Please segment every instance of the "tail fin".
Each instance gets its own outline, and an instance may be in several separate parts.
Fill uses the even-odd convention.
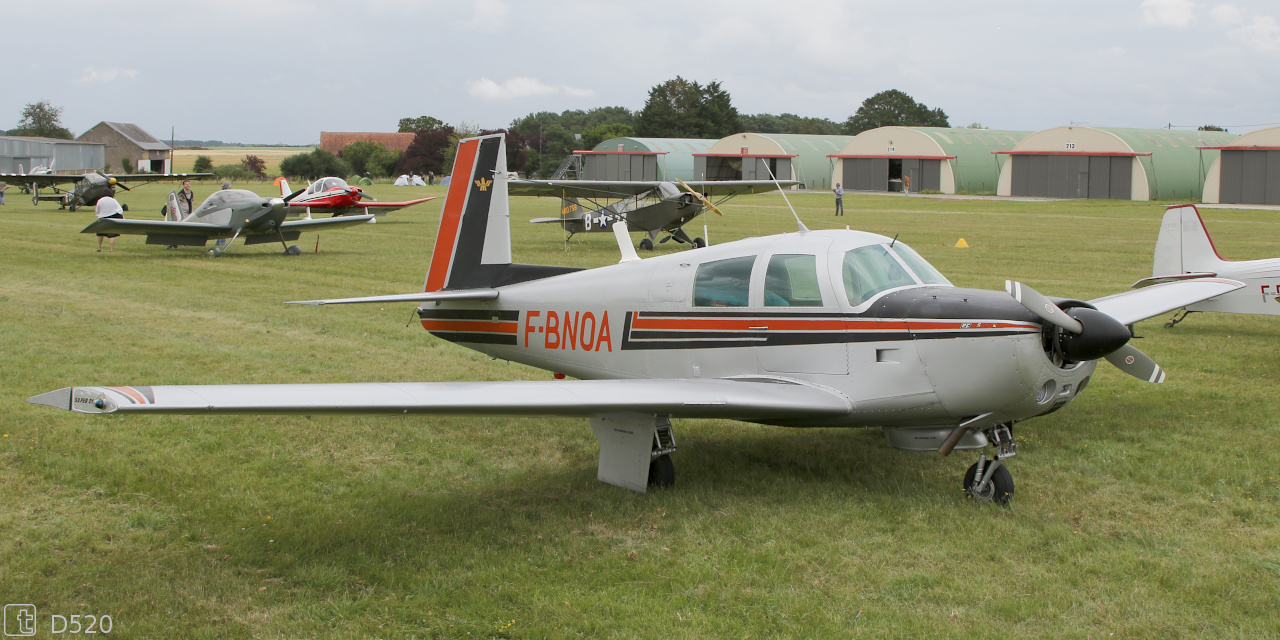
[[[442,211],[441,221],[424,287],[425,291],[487,287],[494,286],[498,273],[512,262],[507,187],[505,133],[460,140],[455,156],[453,172]]]
[[[1157,277],[1193,273],[1217,272],[1225,260],[1219,255],[1195,206],[1191,205],[1168,206],[1164,216],[1155,249],[1153,268],[1153,276]]]
[[[286,197],[292,194],[292,191],[290,186],[286,179],[283,176],[279,178],[278,183],[280,188],[280,192],[281,197]]]

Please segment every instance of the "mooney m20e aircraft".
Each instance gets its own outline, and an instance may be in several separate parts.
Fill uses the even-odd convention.
[[[243,237],[247,245],[280,241],[288,255],[298,255],[302,250],[296,245],[288,245],[288,241],[297,240],[301,232],[346,227],[373,221],[373,214],[309,220],[286,221],[288,206],[284,199],[276,197],[262,197],[250,191],[237,189],[225,189],[213,193],[201,205],[180,221],[99,218],[81,231],[90,234],[106,233],[146,235],[146,244],[181,246],[205,246],[209,239],[228,239],[227,246],[238,237]],[[179,211],[175,193],[170,192],[168,211]],[[217,245],[209,252],[215,257],[223,255],[225,248]]]
[[[0,180],[10,180],[30,185],[33,195],[33,204],[37,205],[42,200],[57,200],[62,207],[74,212],[78,207],[95,205],[102,197],[115,195],[117,189],[131,190],[125,183],[130,182],[139,182],[143,184],[166,180],[200,179],[214,176],[210,173],[113,175],[95,171],[82,175],[35,174],[0,174]],[[40,195],[39,188],[52,187],[54,195]],[[62,189],[59,185],[75,183],[71,190]],[[127,205],[123,205],[124,210],[128,210]]]
[[[292,193],[287,180],[280,179],[281,195],[289,205],[290,214],[304,214],[309,218],[312,212],[329,213],[339,216],[352,212],[378,215],[435,199],[435,196],[400,202],[378,202],[360,187],[347,184],[345,180],[335,177],[326,177],[315,181],[298,193]]]
[[[1153,277],[1138,281],[1134,286],[1141,287],[1167,282],[1182,281],[1210,278],[1227,278],[1243,282],[1245,286],[1237,291],[1185,307],[1182,314],[1164,325],[1171,328],[1186,318],[1190,313],[1203,311],[1247,314],[1280,315],[1280,258],[1239,261],[1224,260],[1217,251],[1195,205],[1168,206],[1163,218],[1154,253]]]
[[[31,402],[83,413],[283,413],[557,415],[589,417],[601,448],[598,479],[637,491],[674,483],[672,418],[723,418],[790,427],[883,427],[891,447],[929,452],[996,447],[993,459],[982,454],[966,475],[964,486],[975,498],[1005,502],[1013,493],[1013,481],[1003,462],[1015,453],[1014,423],[1058,410],[1080,395],[1101,357],[1145,381],[1162,382],[1162,369],[1131,345],[1127,324],[1239,288],[1239,282],[1213,278],[1163,284],[1093,300],[1049,299],[1018,283],[1008,283],[1009,293],[955,287],[907,245],[879,235],[849,230],[807,231],[731,242],[695,251],[638,259],[621,222],[614,224],[624,262],[588,270],[512,263],[503,137],[499,134],[461,141],[423,293],[313,301],[304,304],[418,301],[422,326],[436,336],[493,356],[580,378],[576,380],[187,386],[95,386],[63,388],[30,398]]]
[[[704,238],[690,238],[682,226],[708,209],[723,215],[716,206],[738,195],[771,191],[799,184],[795,181],[696,181],[687,183],[678,179],[674,181],[512,180],[507,184],[509,194],[520,196],[548,196],[560,198],[562,205],[560,217],[532,219],[532,223],[557,223],[570,235],[592,232],[611,232],[615,221],[624,220],[629,230],[649,232],[639,245],[641,250],[651,250],[661,231],[669,234],[659,242],[673,240],[696,247],[707,246]],[[596,209],[586,208],[579,202],[580,198],[595,203]],[[600,205],[604,200],[614,200],[610,205]],[[713,197],[719,199],[717,203],[710,202]]]

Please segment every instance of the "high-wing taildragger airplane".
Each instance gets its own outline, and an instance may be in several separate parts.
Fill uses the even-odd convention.
[[[687,183],[678,179],[674,181],[515,180],[508,181],[508,191],[511,195],[559,197],[562,204],[560,217],[532,219],[532,223],[557,223],[571,236],[578,233],[611,232],[613,223],[622,219],[629,230],[647,232],[647,237],[640,241],[640,250],[652,250],[656,241],[665,242],[671,239],[695,247],[707,246],[704,238],[691,238],[683,229],[684,225],[708,209],[723,216],[716,205],[738,195],[765,192],[800,184],[796,181],[695,181]],[[592,202],[596,208],[589,208],[581,204],[580,199]],[[663,232],[669,234],[659,241],[658,236]],[[717,203],[711,202],[711,198],[719,198]]]
[[[287,180],[280,179],[281,196],[288,202],[290,214],[332,213],[339,216],[349,213],[358,213],[379,215],[424,202],[436,199],[434,196],[401,202],[378,202],[360,187],[348,184],[340,177],[325,177],[317,180],[298,193],[291,193]]]
[[[1164,325],[1171,328],[1183,320],[1191,313],[1204,311],[1249,314],[1280,315],[1280,258],[1239,261],[1228,260],[1219,255],[1195,205],[1179,205],[1166,208],[1154,253],[1153,276],[1139,281],[1133,286],[1140,287],[1167,282],[1214,278],[1227,278],[1241,281],[1246,285],[1237,291],[1185,307],[1182,314]]]
[[[891,447],[941,453],[994,446],[993,458],[983,453],[965,475],[964,486],[977,499],[1006,502],[1015,488],[1004,461],[1015,454],[1014,424],[1059,409],[1080,396],[1101,357],[1144,381],[1162,382],[1162,369],[1131,345],[1128,324],[1239,288],[1240,282],[1210,278],[1156,285],[1090,301],[1047,298],[1014,281],[1006,293],[956,287],[905,244],[880,235],[850,230],[807,231],[731,242],[693,251],[638,260],[621,223],[616,223],[622,263],[588,270],[512,263],[503,134],[462,140],[422,293],[311,301],[302,304],[416,301],[422,326],[434,335],[490,355],[575,377],[580,380],[184,386],[75,386],[37,395],[29,401],[81,413],[500,414],[588,416],[601,448],[598,479],[637,491],[674,483],[672,418],[723,418],[790,427],[882,427]]]
[[[243,237],[246,245],[281,241],[287,255],[300,255],[301,247],[287,243],[298,239],[303,231],[339,228],[372,222],[375,215],[354,215],[319,219],[287,220],[289,204],[282,198],[260,196],[248,190],[224,189],[213,193],[182,220],[158,220],[99,218],[81,231],[87,234],[110,233],[146,236],[146,244],[181,246],[205,246],[210,239],[228,239],[228,247],[237,237]],[[170,192],[167,211],[179,211],[175,192]],[[224,246],[216,246],[209,252],[216,258],[225,252]]]
[[[33,192],[32,201],[35,206],[42,200],[56,200],[61,204],[60,208],[66,208],[73,212],[80,206],[93,206],[102,197],[115,195],[117,189],[131,190],[126,183],[133,182],[144,184],[165,180],[201,179],[214,176],[210,173],[168,174],[146,174],[114,175],[96,171],[80,175],[64,175],[48,173],[40,174],[0,174],[0,180],[9,180],[28,185]],[[40,195],[39,190],[44,187],[53,187],[53,195]],[[66,184],[74,184],[71,190],[65,190],[59,186]],[[128,207],[124,205],[126,212]]]

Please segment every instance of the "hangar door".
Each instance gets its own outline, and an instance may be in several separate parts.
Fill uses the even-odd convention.
[[[1014,155],[1012,159],[1012,175],[1011,196],[1067,198],[1115,199],[1130,200],[1132,193],[1132,156],[1050,155]]]
[[[657,179],[657,157],[650,154],[591,154],[585,156],[584,179],[617,181],[640,180],[652,181]]]
[[[873,191],[899,191],[901,181],[904,175],[911,177],[911,191],[918,192],[925,190],[940,191],[941,159],[896,158],[843,158],[843,187],[847,189]]]
[[[1280,204],[1280,151],[1270,150],[1222,150],[1220,163],[1221,181],[1219,202],[1224,203],[1253,204]]]

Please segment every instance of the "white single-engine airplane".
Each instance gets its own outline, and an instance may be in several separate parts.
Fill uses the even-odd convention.
[[[1210,278],[1156,285],[1090,301],[1047,298],[1016,282],[1007,283],[1008,293],[955,287],[907,245],[879,235],[849,230],[807,231],[731,242],[699,250],[639,260],[621,223],[616,226],[623,262],[589,270],[512,263],[503,134],[460,141],[423,293],[311,301],[300,304],[416,301],[422,326],[436,336],[493,356],[580,378],[576,380],[181,386],[76,386],[36,395],[28,401],[82,413],[408,414],[553,415],[589,417],[601,448],[598,479],[637,491],[674,483],[672,418],[723,418],[790,427],[883,427],[890,446],[922,452],[995,447],[993,459],[983,453],[965,476],[964,487],[977,499],[1007,502],[1015,487],[1003,461],[1015,454],[1014,423],[1060,409],[1080,395],[1101,357],[1144,381],[1162,382],[1162,369],[1131,345],[1128,324],[1240,288],[1241,282]]]
[[[1280,315],[1280,258],[1239,261],[1225,260],[1217,251],[1195,205],[1168,206],[1163,218],[1154,253],[1153,277],[1137,281],[1133,287],[1143,287],[1161,283],[1221,277],[1241,281],[1246,285],[1238,291],[1184,307],[1182,315],[1167,322],[1165,327],[1173,327],[1194,312],[1218,312],[1247,314]]]

